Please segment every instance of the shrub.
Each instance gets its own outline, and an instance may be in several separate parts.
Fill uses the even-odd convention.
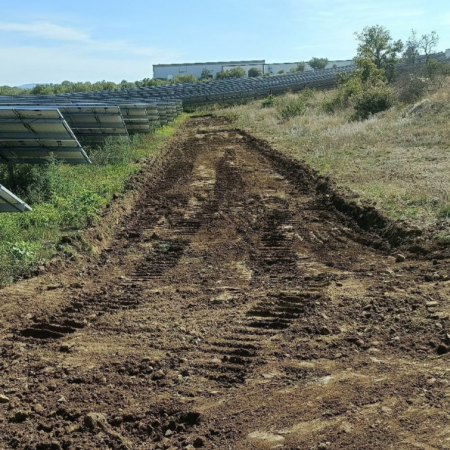
[[[281,75],[285,73],[285,71],[283,70],[281,70],[277,72],[279,73],[277,74]]]
[[[130,161],[132,156],[132,143],[124,140],[116,141],[114,138],[108,137],[105,141],[102,147],[96,147],[89,151],[89,156],[93,164],[100,165],[115,165],[124,164]]]
[[[276,101],[275,97],[271,94],[269,94],[262,102],[262,106],[263,108],[272,107],[275,105]]]
[[[60,186],[64,183],[63,176],[59,168],[61,164],[57,159],[51,156],[45,164],[17,164],[13,165],[11,173],[6,174],[6,170],[3,166],[0,174],[3,179],[7,180],[6,184],[10,189],[22,198],[28,203],[43,202],[48,201],[53,195],[59,191]]]
[[[279,110],[281,118],[284,120],[287,120],[293,117],[303,115],[306,111],[306,104],[302,99],[298,98],[291,98],[284,101]]]
[[[232,69],[227,70],[223,70],[217,73],[216,78],[216,79],[220,80],[222,79],[241,78],[246,76],[246,71],[241,67],[239,66]]]
[[[426,93],[429,87],[429,80],[418,73],[405,73],[400,76],[396,81],[394,85],[394,89],[398,100],[405,103],[412,103],[422,98]]]
[[[249,69],[248,73],[248,77],[252,77],[250,78],[257,77],[261,77],[263,74],[262,70],[258,68],[254,67],[250,69]]]
[[[204,68],[201,73],[201,77],[200,78],[201,80],[205,80],[212,79],[213,77],[212,71],[206,68]]]
[[[194,83],[198,81],[196,77],[194,75],[190,74],[183,74],[175,76],[172,78],[171,83],[176,84],[190,83]]]
[[[296,67],[291,68],[290,71],[291,73],[300,72],[304,72],[306,67],[306,64],[303,62],[299,62]]]
[[[389,87],[385,85],[375,86],[363,89],[359,95],[355,96],[354,101],[354,113],[353,118],[358,119],[366,119],[372,115],[389,109],[394,103],[393,93]]]

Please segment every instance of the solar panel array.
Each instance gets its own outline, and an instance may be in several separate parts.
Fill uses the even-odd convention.
[[[51,154],[68,163],[83,163],[90,162],[89,158],[59,110],[53,107],[34,108],[26,107],[0,107],[0,162],[7,163],[42,163],[47,161]]]
[[[148,133],[160,126],[166,125],[182,112],[183,106],[199,106],[211,103],[237,102],[265,97],[269,94],[280,94],[290,91],[297,91],[307,88],[330,88],[336,86],[339,74],[350,73],[354,70],[355,66],[344,67],[265,77],[207,81],[203,82],[144,87],[52,95],[34,95],[0,96],[0,163],[15,163],[20,162],[37,163],[44,162],[51,154],[68,163],[89,163],[89,159],[82,145],[89,146],[101,145],[107,138],[117,140],[128,140],[131,134],[140,133]],[[437,61],[448,61],[444,52],[429,56]],[[399,64],[398,69],[407,69],[409,65]],[[423,64],[425,60],[419,58],[418,63]]]

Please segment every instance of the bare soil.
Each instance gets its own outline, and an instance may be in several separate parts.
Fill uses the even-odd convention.
[[[396,263],[398,241],[384,231],[373,211],[347,209],[305,169],[278,156],[222,119],[204,117],[189,120],[165,154],[135,182],[143,186],[134,211],[121,217],[110,246],[103,250],[100,259],[28,280],[0,291],[0,449],[271,449],[361,449],[430,450],[450,449],[450,342],[449,261],[444,253],[407,253]]]

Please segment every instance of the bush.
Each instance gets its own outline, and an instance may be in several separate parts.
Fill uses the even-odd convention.
[[[285,73],[285,71],[283,70],[281,70],[277,72],[279,73],[277,74],[281,75]]]
[[[272,107],[275,105],[276,101],[275,97],[271,94],[269,94],[262,102],[262,106],[263,108]]]
[[[306,67],[306,64],[303,62],[299,62],[296,67],[291,68],[290,71],[291,73],[300,72],[304,72]]]
[[[354,98],[354,111],[353,119],[366,119],[372,115],[386,110],[393,106],[394,102],[393,94],[390,88],[386,85],[376,86],[364,89],[361,93]]]
[[[293,117],[303,115],[306,111],[306,104],[303,99],[299,98],[291,98],[286,100],[282,103],[279,111],[280,115],[283,120],[287,120]]]
[[[216,78],[217,79],[219,80],[224,79],[241,78],[246,76],[246,71],[241,67],[239,66],[232,69],[227,70],[223,70],[217,73]]]
[[[405,103],[412,103],[422,98],[426,93],[428,89],[430,84],[429,79],[422,76],[418,73],[404,73],[397,79],[394,85],[394,90],[398,100]]]
[[[51,156],[45,164],[14,164],[10,173],[7,173],[6,167],[2,167],[0,173],[1,178],[8,181],[4,184],[25,201],[29,203],[42,202],[48,201],[54,194],[58,192],[59,188],[64,181],[59,167],[61,163]]]
[[[108,137],[102,146],[93,148],[89,152],[89,156],[93,164],[104,166],[105,165],[114,165],[125,164],[131,161],[133,150],[132,143],[124,140],[116,141],[113,137]]]
[[[263,74],[262,70],[258,68],[252,67],[254,68],[249,69],[248,73],[248,77],[252,77],[250,78],[257,77],[261,77]]]
[[[204,68],[201,73],[201,77],[200,78],[201,80],[205,80],[212,79],[213,77],[212,71],[206,68]]]
[[[171,83],[176,84],[190,83],[194,83],[198,81],[196,77],[194,75],[190,74],[184,74],[180,75],[174,76],[172,80],[171,79]]]

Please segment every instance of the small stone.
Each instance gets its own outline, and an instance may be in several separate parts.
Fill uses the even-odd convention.
[[[434,281],[434,277],[433,274],[426,274],[424,278],[425,278],[425,281],[430,282]]]
[[[0,394],[0,403],[9,403],[10,399],[4,395]]]
[[[173,435],[173,431],[169,429],[165,432],[165,437],[169,437]]]
[[[426,303],[426,307],[429,308],[438,306],[438,302],[436,301],[431,301]]]
[[[44,412],[44,407],[40,404],[36,404],[37,405],[34,405],[33,409],[36,413],[40,413],[39,414]]]
[[[71,347],[67,344],[62,344],[60,347],[60,351],[63,352],[67,353],[70,352]]]
[[[103,414],[97,413],[88,413],[84,418],[84,424],[88,429],[93,430],[97,428],[101,428],[102,429],[107,428],[107,422],[106,418]]]
[[[59,403],[65,403],[67,401],[65,397],[63,395],[56,401]]]
[[[321,443],[317,446],[317,450],[327,450],[327,444],[325,443]]]
[[[406,259],[406,257],[402,254],[397,254],[396,258],[396,262],[404,262]]]
[[[331,330],[327,327],[322,327],[320,330],[320,334],[326,336],[324,335],[329,335],[331,334]]]
[[[160,380],[164,378],[165,378],[166,375],[164,371],[162,370],[158,370],[152,375],[152,379],[155,380]]]

